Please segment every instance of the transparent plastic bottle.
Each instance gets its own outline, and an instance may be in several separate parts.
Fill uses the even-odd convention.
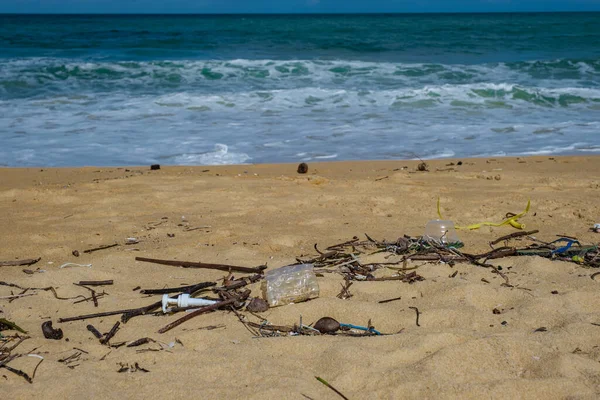
[[[262,283],[262,290],[264,299],[268,302],[270,307],[278,306],[305,301],[319,296],[319,287],[314,270],[313,264],[297,264],[283,267],[266,272],[265,277]]]
[[[453,246],[458,246],[462,244],[456,232],[455,227],[453,222],[448,220],[441,220],[431,220],[426,224],[424,237],[438,241],[446,245]]]

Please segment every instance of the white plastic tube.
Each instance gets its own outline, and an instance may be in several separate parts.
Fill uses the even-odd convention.
[[[217,301],[204,299],[200,298],[193,298],[188,294],[182,294],[175,298],[170,298],[166,293],[162,299],[162,309],[164,313],[170,312],[169,306],[176,306],[180,308],[193,307],[201,307],[211,305],[217,303]]]

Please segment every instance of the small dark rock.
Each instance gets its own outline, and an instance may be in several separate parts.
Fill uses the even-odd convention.
[[[298,166],[297,172],[300,174],[304,174],[308,172],[308,165],[305,163],[300,163]]]
[[[501,325],[505,326],[509,324],[508,323],[507,321],[503,321],[502,320]]]
[[[52,326],[52,321],[47,321],[42,324],[41,328],[45,338],[50,339],[57,340],[61,340],[63,337],[63,333],[62,329],[54,329]]]
[[[340,326],[339,322],[334,319],[330,317],[323,317],[317,321],[313,327],[320,332],[324,334],[330,334],[335,332],[339,330]]]
[[[557,294],[560,293],[556,290],[554,290],[550,293],[553,294]]]
[[[463,162],[462,161],[458,161],[457,164],[459,166],[463,165]]]
[[[426,162],[422,162],[418,164],[417,169],[417,170],[421,172],[425,172],[428,171],[428,164]]]
[[[173,233],[167,233],[167,235],[170,239],[171,238],[175,237],[175,234]]]
[[[72,252],[73,256],[78,257],[80,256],[80,254],[78,250],[73,250]]]
[[[499,309],[495,308],[493,310],[493,314],[501,314],[501,311]]]
[[[268,310],[269,308],[268,302],[263,299],[256,297],[249,302],[249,303],[246,308],[248,311],[253,312],[264,312]]]
[[[536,332],[546,332],[549,330],[545,327],[542,327],[538,328],[535,330],[533,331]]]
[[[160,164],[154,164],[150,166],[150,169],[153,170],[160,170]]]

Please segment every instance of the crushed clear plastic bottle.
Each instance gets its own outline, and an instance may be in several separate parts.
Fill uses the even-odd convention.
[[[297,264],[283,267],[266,272],[262,284],[262,290],[264,299],[268,302],[270,307],[278,306],[305,301],[319,296],[319,287],[314,270],[313,264]]]

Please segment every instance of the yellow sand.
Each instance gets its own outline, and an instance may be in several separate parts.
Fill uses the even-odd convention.
[[[321,297],[308,302],[271,309],[262,315],[275,325],[293,325],[302,317],[307,324],[327,315],[343,322],[365,325],[369,319],[379,331],[398,335],[363,338],[337,336],[254,338],[232,313],[222,311],[200,316],[162,335],[156,331],[179,316],[142,316],[122,326],[113,343],[147,337],[175,346],[163,351],[137,353],[139,349],[160,348],[158,344],[112,350],[100,344],[85,328],[89,323],[106,333],[120,316],[57,324],[57,318],[146,305],[158,300],[160,296],[146,297],[131,289],[191,284],[225,277],[223,272],[172,267],[133,261],[136,256],[254,266],[266,263],[272,268],[293,263],[297,255],[314,255],[315,242],[322,248],[366,233],[375,238],[392,240],[404,234],[420,236],[427,221],[436,218],[436,200],[440,196],[443,215],[461,225],[484,221],[501,221],[507,212],[520,213],[531,198],[531,212],[521,220],[543,240],[554,240],[557,234],[575,236],[588,245],[599,242],[600,235],[588,230],[600,217],[600,157],[463,159],[463,166],[447,166],[452,160],[429,161],[429,172],[415,172],[417,162],[350,162],[310,164],[307,175],[297,175],[296,165],[270,165],[218,167],[167,167],[155,172],[148,168],[0,169],[0,260],[43,257],[32,267],[0,267],[0,280],[28,287],[55,286],[60,297],[88,296],[88,291],[72,284],[77,281],[114,279],[115,285],[97,289],[108,293],[96,309],[91,302],[60,301],[47,291],[12,301],[0,300],[0,316],[20,324],[32,336],[16,350],[45,356],[32,385],[6,370],[0,370],[2,398],[21,399],[36,397],[80,399],[98,398],[291,399],[332,399],[341,398],[314,378],[322,377],[351,399],[499,398],[590,399],[600,396],[600,325],[600,282],[590,279],[593,270],[537,257],[518,257],[499,260],[514,288],[500,286],[505,281],[488,270],[465,264],[410,264],[427,280],[410,284],[394,281],[353,283],[350,300],[336,299],[343,278],[331,273],[319,279]],[[486,252],[490,240],[517,231],[512,227],[486,228],[476,231],[458,231],[468,252]],[[50,318],[69,340],[55,341],[44,339],[39,325]],[[38,359],[24,356],[9,365],[31,373]],[[86,351],[73,369],[58,361],[76,352],[75,347]],[[121,365],[137,363],[151,372],[117,373]],[[122,246],[87,254],[82,250],[117,242]],[[91,263],[93,268],[78,267],[58,269],[64,262]],[[0,285],[1,297],[21,290]],[[139,245],[123,245],[127,237],[139,238]],[[418,307],[422,314],[417,328],[413,308]],[[46,270],[32,275],[22,272],[23,268]],[[377,301],[402,296],[401,300],[383,304]],[[258,296],[259,283],[250,287]],[[76,259],[73,249],[83,253]],[[546,326],[547,332],[533,331]]]

